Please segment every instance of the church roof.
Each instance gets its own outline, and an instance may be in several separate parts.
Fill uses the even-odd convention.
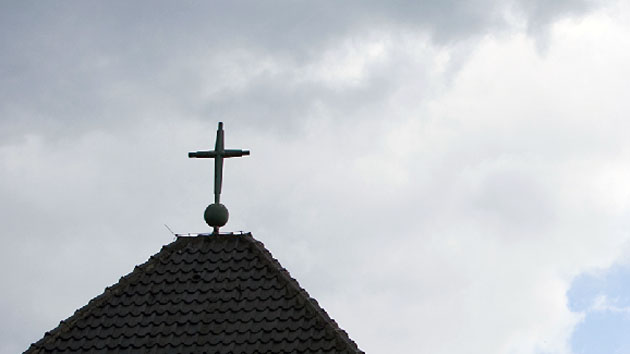
[[[171,353],[176,352],[203,353],[363,353],[341,328],[326,313],[272,256],[261,243],[248,234],[240,235],[217,235],[190,237],[180,237],[148,260],[87,304],[29,348],[26,353],[71,352],[132,352]]]

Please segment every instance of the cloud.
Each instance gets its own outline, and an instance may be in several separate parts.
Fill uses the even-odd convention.
[[[237,110],[243,100],[252,100],[251,109],[262,114],[264,121],[283,122],[291,119],[280,113],[298,117],[312,108],[317,97],[339,94],[340,90],[304,80],[304,71],[322,59],[322,54],[353,42],[362,42],[369,33],[427,32],[434,42],[444,46],[491,32],[516,28],[523,22],[533,31],[544,33],[552,20],[559,17],[584,13],[589,7],[582,1],[559,1],[548,4],[486,1],[412,2],[395,1],[391,2],[330,3],[282,2],[272,6],[256,2],[226,2],[170,4],[166,2],[116,2],[105,4],[84,3],[44,4],[21,3],[4,6],[0,47],[6,55],[0,61],[3,70],[1,116],[0,126],[5,143],[29,133],[66,137],[93,130],[124,129],[129,123],[144,119],[167,119],[167,111],[181,118],[206,119],[210,115],[247,116],[250,123],[257,124],[252,112]],[[344,92],[338,99],[370,91],[378,95],[381,82],[364,83],[354,88],[340,88]],[[239,81],[246,86],[234,90]],[[279,107],[288,111],[273,114]]]
[[[626,130],[628,30],[623,11],[595,11],[597,4],[569,1],[550,4],[479,2],[364,3],[329,6],[289,2],[271,8],[258,3],[169,4],[139,3],[16,5],[2,12],[3,67],[0,158],[0,210],[5,217],[1,268],[19,270],[3,273],[4,352],[19,351],[172,239],[163,223],[180,232],[205,231],[201,213],[211,198],[211,163],[187,160],[185,152],[211,147],[217,120],[226,121],[226,147],[251,149],[251,157],[226,162],[223,199],[232,212],[228,229],[252,231],[367,352],[492,353],[570,352],[569,338],[582,315],[572,312],[565,295],[573,277],[589,268],[609,266],[627,251],[628,181]],[[550,31],[548,51],[541,53],[536,47],[538,32]]]

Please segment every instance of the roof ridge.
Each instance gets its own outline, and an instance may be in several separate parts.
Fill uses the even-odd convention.
[[[328,315],[326,311],[319,305],[316,299],[312,298],[306,290],[300,286],[298,281],[290,275],[289,271],[285,268],[279,262],[264,245],[261,241],[256,240],[251,233],[243,234],[243,237],[249,240],[264,257],[263,259],[270,264],[273,268],[277,270],[287,283],[290,286],[299,294],[303,295],[307,301],[306,301],[304,305],[309,308],[327,325],[336,333],[340,335],[340,339],[342,339],[347,349],[354,351],[356,353],[364,353],[348,335],[346,331],[339,327],[336,321]]]

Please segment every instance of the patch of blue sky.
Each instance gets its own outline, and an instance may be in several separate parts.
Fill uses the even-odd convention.
[[[576,328],[571,339],[572,350],[575,354],[630,353],[630,266],[622,266],[618,265],[604,271],[582,274],[574,280],[567,294],[571,311],[580,312],[585,314],[584,320]]]

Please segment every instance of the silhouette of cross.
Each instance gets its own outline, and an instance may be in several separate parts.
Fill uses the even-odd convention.
[[[215,148],[215,150],[190,152],[188,154],[189,158],[214,158],[215,162],[215,177],[214,184],[215,204],[219,204],[222,184],[223,160],[224,158],[239,157],[245,156],[250,154],[249,150],[226,149],[224,147],[224,138],[223,123],[219,121],[218,126]]]

